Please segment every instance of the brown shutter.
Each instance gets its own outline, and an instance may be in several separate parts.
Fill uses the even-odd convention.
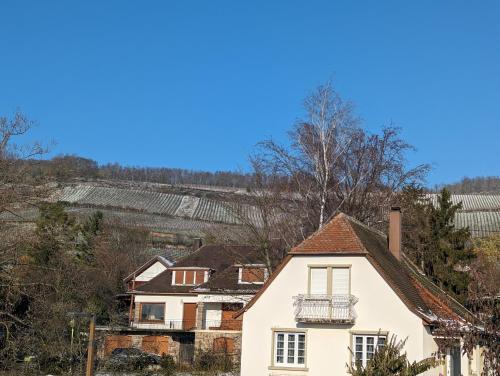
[[[221,353],[230,354],[234,352],[234,340],[233,338],[225,337],[218,337],[213,340],[213,351],[216,353]]]
[[[185,283],[186,285],[190,285],[194,284],[194,274],[195,272],[191,270],[187,271],[186,272]]]
[[[104,342],[104,350],[105,356],[109,356],[115,348],[130,348],[132,345],[132,337],[130,336],[116,335],[109,335],[111,336],[106,336]]]
[[[201,270],[197,270],[199,271],[196,271],[196,285],[202,284],[204,281],[204,274],[205,272]]]
[[[176,270],[175,273],[175,284],[179,284],[180,285],[184,283],[184,271],[182,270]]]
[[[142,343],[141,347],[144,352],[151,353],[159,355],[164,355],[168,354],[168,337],[164,336],[146,336],[142,338]]]
[[[242,282],[247,282],[251,283],[260,282],[264,282],[264,268],[256,267],[243,267],[242,272]]]
[[[186,330],[190,330],[195,329],[196,325],[196,313],[197,307],[196,303],[184,303],[183,308],[183,329]]]

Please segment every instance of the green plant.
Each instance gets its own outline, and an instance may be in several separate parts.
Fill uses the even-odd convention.
[[[231,355],[225,352],[201,351],[196,355],[195,368],[196,370],[207,371],[217,371],[228,372],[233,370],[234,366],[233,361]]]
[[[387,344],[375,351],[373,358],[369,360],[365,368],[359,362],[347,367],[350,375],[357,376],[413,376],[418,375],[434,367],[438,364],[437,360],[433,358],[428,358],[418,362],[409,363],[406,353],[401,353],[407,340],[397,341],[396,336],[392,336],[390,340]]]
[[[161,368],[161,375],[170,376],[174,376],[177,369],[177,365],[174,359],[171,355],[163,355],[159,363],[159,364]]]

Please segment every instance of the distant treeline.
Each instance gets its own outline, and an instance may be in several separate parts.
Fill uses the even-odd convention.
[[[500,176],[489,176],[487,177],[475,177],[473,178],[465,177],[459,182],[452,184],[443,185],[454,194],[478,193],[500,193]]]
[[[100,165],[94,160],[73,155],[63,155],[46,160],[29,161],[33,176],[50,176],[59,181],[65,181],[76,178],[91,179],[123,180],[141,182],[148,182],[178,185],[183,184],[246,188],[251,186],[253,175],[249,173],[243,173],[228,171],[218,171],[214,172],[198,171],[177,168],[157,167],[137,167],[123,166],[117,163],[111,163]],[[500,177],[496,176],[480,177],[471,178],[465,177],[459,182],[451,184],[444,184],[435,188],[436,192],[444,187],[454,193],[500,193]]]
[[[218,171],[214,172],[198,171],[177,168],[155,167],[135,167],[123,166],[117,163],[111,163],[100,165],[94,160],[73,155],[61,155],[48,160],[29,161],[31,171],[33,176],[49,176],[54,178],[59,181],[64,181],[76,178],[93,179],[125,180],[130,181],[159,183],[170,184],[184,184],[218,186],[227,187],[241,187],[245,188],[250,186],[252,179],[252,174],[247,174],[228,171]]]

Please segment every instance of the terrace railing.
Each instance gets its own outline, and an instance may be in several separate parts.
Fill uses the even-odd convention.
[[[188,331],[200,329],[205,330],[241,330],[242,321],[233,319],[215,320],[203,320],[199,328],[194,320],[170,320],[168,319],[164,322],[155,322],[141,321],[137,322],[135,321],[130,323],[130,327],[137,329],[145,329],[169,331]]]
[[[297,322],[310,323],[328,323],[353,324],[356,318],[356,313],[354,307],[358,300],[355,296],[349,294],[341,295],[325,295],[301,294],[294,297],[295,317]]]

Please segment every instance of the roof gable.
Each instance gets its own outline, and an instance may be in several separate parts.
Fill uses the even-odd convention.
[[[161,256],[154,256],[128,276],[123,280],[125,283],[142,274],[146,271],[152,266],[158,262],[160,263],[167,268],[173,265],[174,264],[167,259]]]
[[[340,213],[305,240],[291,250],[291,254],[309,253],[313,254],[322,253],[366,253],[366,249],[354,231],[349,220],[349,217],[342,213]]]
[[[410,310],[427,322],[435,321],[435,319],[464,318],[464,312],[468,311],[457,302],[451,301],[444,296],[431,289],[428,284],[435,286],[423,276],[424,281],[418,281],[413,270],[409,269],[407,263],[398,261],[389,250],[386,235],[361,223],[355,219],[344,214],[340,213],[312,235],[290,251],[289,255],[267,281],[259,292],[240,313],[248,310],[273,281],[277,274],[283,270],[290,257],[310,255],[322,255],[326,254],[335,255],[359,254],[366,257],[373,266]]]

